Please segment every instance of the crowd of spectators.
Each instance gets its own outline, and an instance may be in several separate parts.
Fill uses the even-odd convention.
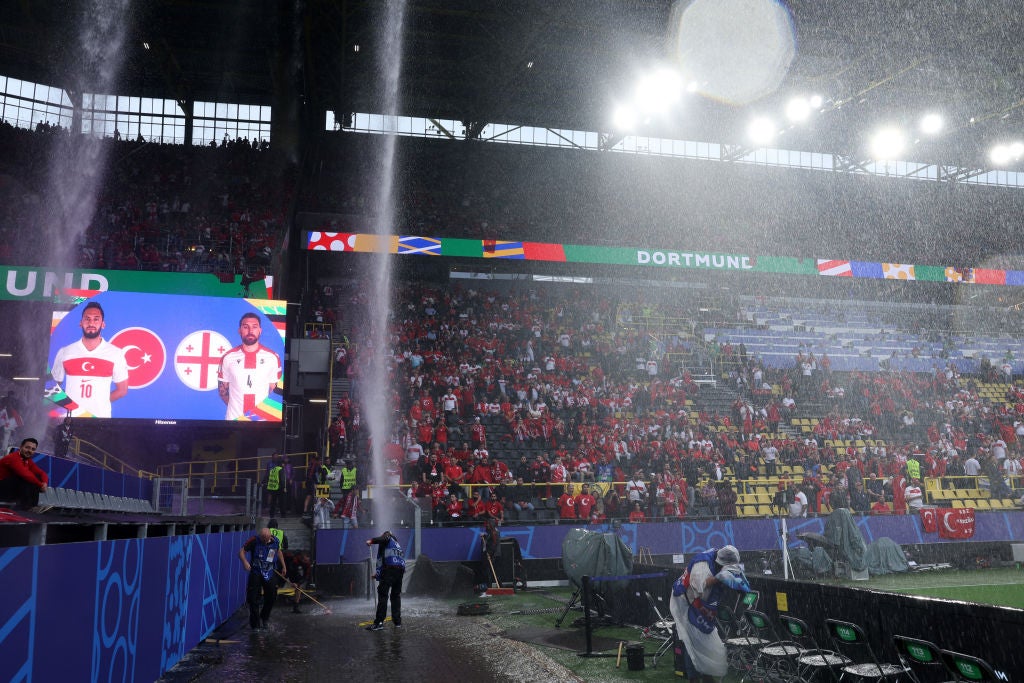
[[[864,511],[903,511],[907,460],[920,461],[924,476],[964,476],[968,459],[993,452],[996,441],[1004,444],[999,463],[1005,472],[1019,457],[1024,439],[1024,388],[1010,384],[1001,403],[980,398],[975,377],[962,377],[951,367],[933,375],[904,372],[833,373],[824,359],[800,351],[789,368],[766,367],[756,355],[728,344],[705,344],[683,333],[652,329],[650,320],[677,321],[697,314],[705,302],[680,296],[663,303],[660,294],[553,286],[501,289],[479,285],[405,283],[397,288],[388,331],[392,394],[388,406],[393,430],[387,449],[391,468],[411,496],[430,501],[438,520],[505,519],[507,512],[550,507],[563,519],[639,518],[677,519],[688,516],[735,516],[741,495],[769,484],[788,505],[799,491],[808,500],[802,512],[822,512],[838,501]],[[370,328],[366,290],[337,286],[320,291],[320,309],[333,309],[340,341],[335,371],[350,380],[345,410],[356,428],[347,430],[347,452],[360,452],[362,378],[371,359],[361,333]],[[713,359],[716,377],[747,378],[728,386],[732,405],[717,404],[686,367],[697,357]],[[789,427],[792,418],[809,414],[799,406],[812,406],[818,421],[807,433]],[[787,479],[792,466],[801,466],[803,474]]]
[[[6,151],[0,165],[0,259],[24,265],[64,265],[73,267],[184,272],[209,272],[230,276],[241,273],[258,280],[269,268],[285,233],[296,186],[295,170],[265,145],[241,139],[203,147],[151,143],[144,140],[98,139],[69,133],[58,126],[40,125],[33,132],[1,123],[0,144]],[[77,166],[85,163],[100,170],[87,172]],[[84,183],[94,182],[95,197]]]

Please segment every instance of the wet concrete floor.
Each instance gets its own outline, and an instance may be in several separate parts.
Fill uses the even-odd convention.
[[[485,683],[501,681],[580,680],[576,675],[527,645],[501,636],[500,631],[481,618],[457,616],[451,603],[429,598],[403,598],[403,627],[396,630],[389,621],[382,632],[365,631],[374,610],[374,602],[361,597],[340,598],[320,599],[330,609],[330,613],[303,600],[303,614],[293,614],[290,602],[279,598],[267,629],[255,632],[249,628],[247,608],[241,609],[206,641],[200,644],[160,680],[166,683],[200,682],[209,683],[232,683],[236,681],[272,680],[278,683],[348,680],[453,683],[458,680]]]

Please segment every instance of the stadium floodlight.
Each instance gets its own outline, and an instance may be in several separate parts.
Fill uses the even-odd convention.
[[[681,75],[675,70],[663,67],[641,77],[637,84],[635,95],[635,103],[638,110],[647,113],[663,113],[680,100],[683,88]]]
[[[997,166],[1001,166],[1007,164],[1011,157],[1010,151],[1008,145],[997,145],[990,150],[989,156],[992,163]]]
[[[700,85],[696,80],[691,80],[686,87],[687,92],[694,93],[699,89]]]
[[[929,113],[922,117],[919,124],[919,130],[926,135],[935,135],[942,131],[944,124],[942,117],[936,113]]]
[[[793,97],[788,103],[786,107],[786,116],[791,122],[798,123],[806,121],[810,116],[812,108],[811,104],[806,97]]]
[[[823,97],[816,94],[811,96],[808,100],[809,105],[812,109],[817,110],[821,108],[824,102]]]
[[[896,158],[904,151],[906,144],[906,139],[903,133],[899,129],[889,127],[878,130],[872,138],[870,143],[871,157],[876,160],[891,160]]]
[[[763,146],[772,142],[776,134],[776,127],[773,121],[766,117],[756,117],[748,125],[747,132],[748,137],[751,143],[759,146]]]
[[[633,131],[637,123],[637,111],[630,105],[619,104],[614,108],[612,119],[612,123],[615,129],[620,132],[628,132]]]
[[[992,163],[997,166],[1001,166],[1006,165],[1014,161],[1019,161],[1024,154],[1024,143],[1020,142],[1013,142],[1015,143],[997,145],[990,150],[989,157]]]

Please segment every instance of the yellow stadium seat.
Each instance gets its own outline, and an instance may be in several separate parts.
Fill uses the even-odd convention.
[[[1001,510],[1006,507],[1003,500],[997,498],[993,498],[988,501],[991,509],[996,510]]]
[[[975,503],[974,507],[978,510],[990,510],[991,508],[989,500],[981,498],[983,499],[977,499],[973,502]]]

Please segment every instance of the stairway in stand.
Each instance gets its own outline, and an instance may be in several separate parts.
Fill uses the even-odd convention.
[[[299,549],[311,551],[312,547],[313,529],[302,521],[301,514],[297,513],[291,513],[288,517],[277,517],[278,524],[278,528],[284,532],[288,543],[288,549],[293,551]],[[261,517],[261,525],[266,526],[269,518]]]

